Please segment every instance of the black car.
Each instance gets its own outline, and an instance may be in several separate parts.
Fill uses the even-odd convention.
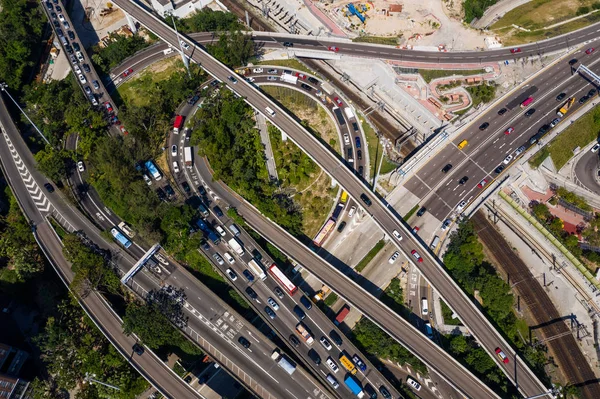
[[[249,348],[251,344],[250,343],[245,337],[241,336],[238,339],[238,341],[243,347],[247,349]]]
[[[276,315],[274,311],[268,306],[267,305],[264,309],[264,310],[271,319],[275,319],[276,317]]]
[[[308,310],[310,310],[312,307],[312,302],[304,295],[303,294],[300,298],[300,301],[304,307]]]
[[[356,122],[352,122],[353,131],[356,132],[360,131],[359,130],[358,124]]]
[[[293,47],[293,43],[291,42],[283,42],[283,46],[286,47]]]
[[[334,330],[331,330],[329,334],[329,336],[338,346],[341,345],[342,345],[342,339],[338,333]]]
[[[193,97],[188,100],[188,103],[189,105],[193,105],[199,100],[200,96],[201,95],[197,94],[193,96]]]
[[[52,10],[53,8],[53,6],[51,2],[47,1],[46,4],[46,6],[48,10]]]
[[[243,272],[243,274],[249,282],[253,282],[254,280],[254,276],[249,270],[245,269]]]
[[[385,399],[392,399],[392,396],[385,386],[381,385],[383,386],[380,386],[379,391]]]
[[[218,206],[214,206],[213,209],[214,213],[218,216],[216,217],[223,217],[224,215],[222,211]]]
[[[462,185],[463,185],[469,180],[468,176],[466,176],[462,177],[459,181],[459,184]]]
[[[156,191],[156,193],[158,197],[161,201],[166,201],[167,199],[165,193],[162,188],[157,188]]]
[[[442,173],[446,173],[450,170],[451,170],[453,166],[451,165],[453,164],[448,164],[444,166],[445,167],[441,169]]]
[[[83,70],[87,73],[90,73],[91,71],[91,70],[88,64],[82,64],[82,66]]]
[[[482,131],[486,130],[489,126],[489,124],[490,123],[487,122],[483,123],[483,124],[479,126],[479,130]]]
[[[298,347],[300,346],[300,342],[296,336],[294,335],[290,335],[289,338],[290,344],[291,342],[293,346],[297,348]]]
[[[55,8],[58,13],[62,13],[62,8],[60,6],[56,6]]]
[[[73,50],[71,46],[67,44],[66,46],[65,44],[65,50],[66,50],[68,54],[73,54]]]
[[[246,287],[245,291],[246,293],[251,299],[256,300],[258,297],[257,293],[250,287]]]
[[[560,93],[556,98],[557,101],[561,101],[562,100],[566,97],[566,93]]]
[[[252,254],[255,259],[259,262],[261,262],[263,257],[261,253],[256,249],[253,249]]]
[[[534,114],[536,110],[534,109],[536,108],[533,108],[529,109],[525,114],[524,113],[525,117],[529,117]]]
[[[313,84],[318,85],[319,83],[320,82],[316,79],[312,77],[308,77],[308,81]]]
[[[185,193],[190,193],[190,187],[188,183],[184,181],[183,183],[182,181],[182,187],[185,192]]]
[[[357,150],[357,158],[358,160],[362,160],[362,152],[361,150]]]
[[[202,186],[204,185],[200,185],[199,187],[198,185],[198,190],[200,195],[203,196],[205,196],[207,194],[206,189]]]
[[[305,312],[297,305],[295,305],[293,309],[294,313],[295,313],[299,320],[303,320],[306,316]]]
[[[344,221],[342,221],[338,227],[337,230],[338,232],[342,232],[344,229],[347,223]]]
[[[364,173],[364,168],[362,165],[358,167],[358,175],[362,177],[363,177]]]
[[[504,165],[499,165],[494,171],[495,173],[500,174],[504,169]]]
[[[571,66],[577,63],[579,61],[576,59],[572,59],[569,61],[569,65]]]
[[[299,86],[304,89],[308,91],[308,92],[312,91],[312,87],[311,87],[308,85],[304,83],[303,83]]]
[[[498,111],[498,115],[504,115],[508,110],[505,108],[503,108]]]
[[[589,97],[586,95],[582,97],[579,100],[579,104],[583,104],[588,101]]]
[[[80,51],[81,49],[78,43],[74,42],[73,43],[73,47],[76,51]]]
[[[587,95],[589,97],[593,97],[596,93],[596,89],[590,89]]]
[[[361,200],[368,206],[370,206],[372,205],[372,201],[368,198],[366,194],[365,195],[364,193],[360,195]]]
[[[321,363],[321,358],[317,352],[313,349],[310,349],[308,353],[309,358],[317,365],[320,365]]]
[[[134,344],[132,348],[134,352],[135,353],[140,356],[144,353],[145,350],[144,347],[137,343],[135,344]]]
[[[423,207],[420,208],[417,213],[417,216],[420,217],[426,212],[427,208],[423,206]]]
[[[201,247],[205,250],[207,251],[210,250],[210,246],[207,241],[203,240],[201,242]]]
[[[377,393],[373,387],[369,384],[367,382],[364,387],[364,391],[369,399],[376,399],[377,397]]]
[[[75,40],[75,36],[73,31],[69,30],[67,33],[70,40]]]
[[[175,196],[175,193],[172,187],[168,184],[165,187],[164,185],[164,189],[166,193],[168,198],[173,198],[171,197]]]
[[[55,28],[58,28],[56,29],[60,28],[60,23],[58,21],[54,20],[55,21],[52,21]]]
[[[550,126],[547,124],[546,124],[541,127],[540,127],[538,131],[538,135],[543,135],[549,131],[550,130]]]
[[[45,183],[44,186],[49,193],[53,193],[55,190],[53,186],[49,183]]]
[[[55,20],[57,19],[57,14],[53,12],[50,13],[52,19]]]

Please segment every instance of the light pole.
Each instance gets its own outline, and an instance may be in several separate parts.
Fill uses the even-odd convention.
[[[14,99],[7,90],[8,85],[4,82],[0,82],[0,91],[1,91],[7,94],[8,96],[33,126],[46,143],[46,144],[50,145],[49,141],[47,139],[44,135],[35,124],[29,117],[16,101]]]
[[[103,382],[96,379],[95,380],[96,374],[91,374],[87,372],[86,371],[84,379],[84,383],[89,383],[91,384],[92,382],[97,383],[104,386],[120,391],[120,388],[116,386],[106,383]]]
[[[175,20],[172,12],[168,12],[167,15],[170,15],[172,19],[173,25],[176,32],[177,39],[180,50],[181,57],[185,67],[186,67],[188,74],[191,80],[191,73],[189,67],[189,59],[185,54],[182,43],[182,41],[177,29]]]

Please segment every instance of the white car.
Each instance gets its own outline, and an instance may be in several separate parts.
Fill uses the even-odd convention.
[[[177,155],[177,147],[178,149],[177,145],[172,145],[171,150],[171,155],[174,157],[178,156]]]
[[[346,134],[345,133],[343,137],[345,145],[350,145],[350,140],[348,135]]]
[[[503,164],[507,165],[507,163],[508,165],[513,158],[513,156],[514,155],[510,154],[508,156],[507,155],[503,161]]]
[[[389,264],[393,264],[396,261],[400,254],[398,251],[395,251],[391,257],[389,259]]]
[[[77,165],[79,172],[83,172],[85,171],[85,167],[83,161],[79,161],[77,164]]]
[[[591,149],[591,152],[594,153],[596,153],[600,148],[600,143],[595,144]]]
[[[426,297],[422,297],[422,315],[428,315],[429,311],[428,310],[428,302]]]
[[[77,74],[80,74],[81,73],[81,69],[80,68],[76,63],[73,67],[73,68]]]
[[[461,212],[465,207],[467,205],[466,201],[461,201],[458,205],[456,209],[457,212]]]
[[[66,21],[65,20],[64,16],[62,15],[64,14],[58,14],[58,19],[62,22]]]
[[[402,240],[402,236],[400,234],[397,230],[393,230],[393,234],[396,239],[400,241]]]
[[[339,368],[335,362],[331,357],[328,357],[326,361],[327,364],[331,370],[335,373],[339,372]]]
[[[80,52],[82,51],[77,51],[76,54],[78,60],[82,62],[83,60],[84,62],[84,57],[82,53]]]
[[[356,206],[352,206],[349,211],[348,214],[348,215],[351,219],[356,211]]]
[[[151,186],[152,182],[150,178],[147,174],[143,174],[142,176],[147,185]]]
[[[255,68],[251,71],[254,73],[263,73],[264,69],[263,71],[263,68]]]
[[[267,300],[268,304],[276,311],[280,310],[279,309],[279,306],[277,302],[271,297],[270,296]]]
[[[234,264],[235,262],[235,260],[232,255],[227,252],[226,251],[223,255],[225,259],[226,259],[229,264]]]
[[[320,338],[320,342],[323,347],[328,351],[332,349],[332,345],[331,344],[327,339],[327,338],[323,336],[323,337]]]
[[[189,50],[190,46],[185,41],[181,40],[180,43],[183,48],[183,49],[188,50]]]
[[[215,228],[218,233],[223,237],[226,235],[226,231],[220,226],[216,226],[216,228]]]
[[[232,269],[228,268],[227,270],[226,268],[226,272],[229,277],[232,281],[236,281],[237,279],[237,275]],[[214,254],[217,255],[219,254]]]
[[[179,166],[177,161],[175,161],[171,164],[173,165],[173,170],[175,173],[179,173],[180,171]]]
[[[78,77],[81,83],[85,84],[87,81],[83,74],[80,73],[79,75],[78,73]]]
[[[413,387],[416,391],[419,391],[421,388],[421,384],[420,384],[416,381],[409,377],[407,377],[407,384],[408,384]]]

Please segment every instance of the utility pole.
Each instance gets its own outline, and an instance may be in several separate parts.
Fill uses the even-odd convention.
[[[120,391],[120,388],[118,387],[95,379],[96,375],[97,374],[91,374],[87,372],[86,371],[84,379],[84,383],[95,383],[114,389]]]
[[[35,124],[29,117],[16,101],[14,99],[7,90],[8,86],[5,82],[0,82],[0,91],[1,91],[7,94],[8,96],[18,108],[36,130],[46,143],[46,144],[50,145],[49,141]]]
[[[182,44],[182,41],[178,31],[174,17],[172,11],[167,14],[170,15],[172,19],[174,28],[176,32],[177,39],[180,50],[181,57],[185,67],[186,67],[188,74],[191,80],[191,73],[189,67],[189,59],[185,54]]]

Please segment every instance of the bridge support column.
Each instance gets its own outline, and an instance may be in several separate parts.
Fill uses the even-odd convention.
[[[332,178],[331,181],[331,187],[333,188],[337,186],[338,184],[338,182]]]
[[[282,141],[287,141],[288,137],[285,133],[286,132],[281,131],[281,137]]]
[[[134,33],[136,33],[137,32],[136,23],[134,19],[129,14],[125,14],[127,19],[127,21],[131,31]]]

